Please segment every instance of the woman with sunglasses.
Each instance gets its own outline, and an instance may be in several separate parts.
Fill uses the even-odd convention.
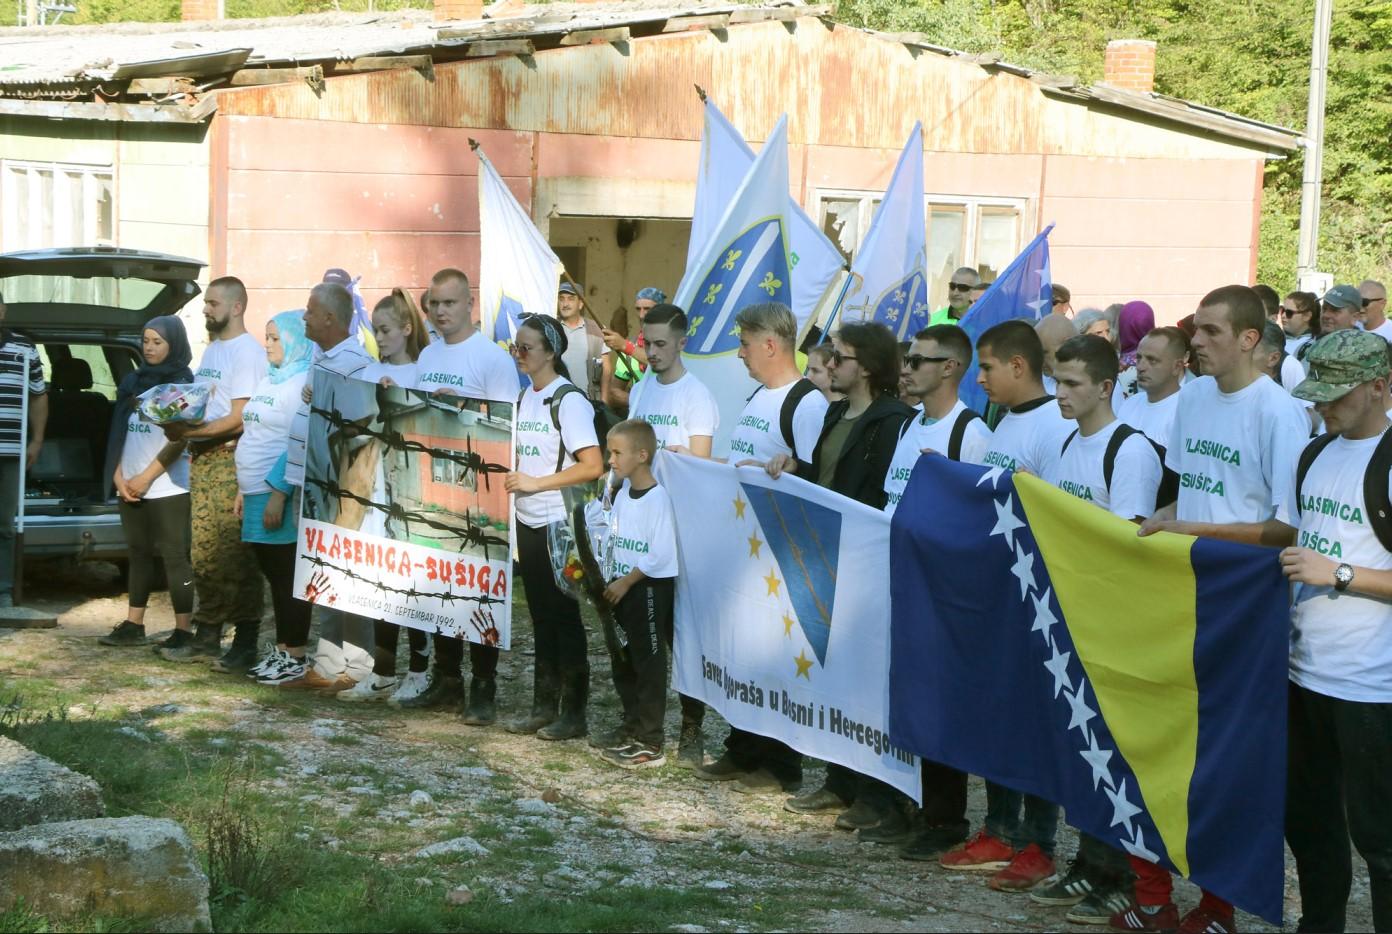
[[[568,343],[562,326],[550,316],[533,314],[523,317],[512,347],[520,368],[532,383],[520,395],[516,416],[516,470],[506,475],[505,488],[515,495],[516,543],[524,590],[533,622],[535,645],[534,697],[531,712],[506,724],[509,733],[532,733],[544,741],[579,738],[587,734],[586,710],[589,686],[586,634],[580,616],[578,601],[555,585],[548,543],[548,526],[568,517],[561,489],[593,482],[603,473],[602,458],[594,426],[594,409],[582,390],[572,384],[562,358]]]

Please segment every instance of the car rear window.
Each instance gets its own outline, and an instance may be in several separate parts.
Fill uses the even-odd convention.
[[[85,278],[48,275],[20,275],[0,278],[0,292],[8,303],[39,302],[109,306],[129,310],[142,310],[149,306],[165,287],[167,283],[136,278],[89,277]]]

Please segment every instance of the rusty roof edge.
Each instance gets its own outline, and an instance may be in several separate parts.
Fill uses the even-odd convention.
[[[0,97],[0,115],[86,121],[194,125],[208,122],[218,109],[214,94],[205,95],[192,107],[138,103],[36,100]]]

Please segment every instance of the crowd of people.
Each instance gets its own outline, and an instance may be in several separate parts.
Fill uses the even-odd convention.
[[[758,385],[721,450],[714,447],[720,417],[713,394],[682,364],[688,317],[655,287],[638,292],[630,333],[595,322],[576,283],[560,285],[555,313],[524,315],[508,350],[479,332],[467,275],[441,269],[420,301],[396,288],[372,309],[377,360],[352,331],[353,299],[338,269],[310,291],[304,311],[274,315],[261,342],[246,331],[247,289],[232,276],[209,283],[203,311],[210,341],[195,371],[181,320],[157,317],[144,328],[143,364],[120,382],[109,469],[131,551],[128,617],[101,641],[112,646],[146,645],[145,618],[157,555],[165,561],[176,629],[154,649],[164,658],[249,675],[268,686],[329,691],[345,702],[384,701],[403,708],[457,710],[463,723],[482,728],[498,722],[497,648],[469,642],[467,686],[462,643],[319,606],[319,641],[310,649],[310,604],[294,599],[295,526],[303,484],[312,373],[317,369],[451,397],[516,403],[516,463],[504,482],[515,498],[515,550],[536,645],[532,698],[502,727],[546,741],[587,738],[605,760],[628,769],[667,762],[665,734],[681,490],[664,491],[652,469],[661,451],[790,473],[892,514],[921,455],[1027,471],[1137,526],[1139,536],[1168,531],[1273,546],[1292,584],[1287,839],[1298,863],[1304,930],[1342,930],[1352,874],[1349,837],[1368,864],[1376,929],[1392,930],[1392,528],[1389,512],[1388,376],[1392,333],[1382,284],[1336,285],[1323,296],[1236,285],[1214,289],[1177,326],[1159,326],[1144,300],[1074,312],[1067,288],[1055,285],[1052,315],[995,325],[972,342],[958,323],[986,287],[975,269],[951,275],[948,304],[904,347],[878,322],[844,321],[803,349],[794,313],[775,302],[738,311],[739,356]],[[803,789],[803,756],[779,741],[732,728],[718,756],[706,755],[702,703],[682,696],[675,764],[750,794],[784,794],[789,812],[834,814],[834,826],[955,870],[988,873],[990,887],[1068,909],[1067,921],[1140,931],[1235,931],[1233,908],[1210,893],[1181,919],[1168,872],[1087,835],[1066,867],[1055,853],[1058,806],[989,781],[984,826],[968,827],[966,774],[924,761],[921,807],[888,785],[833,764],[819,788]],[[588,640],[577,600],[555,583],[545,527],[566,515],[561,490],[595,484],[609,467],[615,542],[603,596],[623,634],[612,669],[623,717],[609,728],[590,731]],[[197,380],[214,387],[206,420],[198,427],[153,429],[133,412],[132,400],[151,385]],[[990,408],[976,413],[961,402],[958,387],[975,358]],[[263,594],[269,589],[277,644],[257,650]],[[410,660],[396,659],[404,636]]]

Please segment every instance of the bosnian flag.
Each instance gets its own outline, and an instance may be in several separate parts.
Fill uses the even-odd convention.
[[[563,265],[482,151],[478,148],[481,259],[479,284],[482,331],[498,343],[509,343],[516,334],[519,316],[522,312],[555,314],[557,288]]]

